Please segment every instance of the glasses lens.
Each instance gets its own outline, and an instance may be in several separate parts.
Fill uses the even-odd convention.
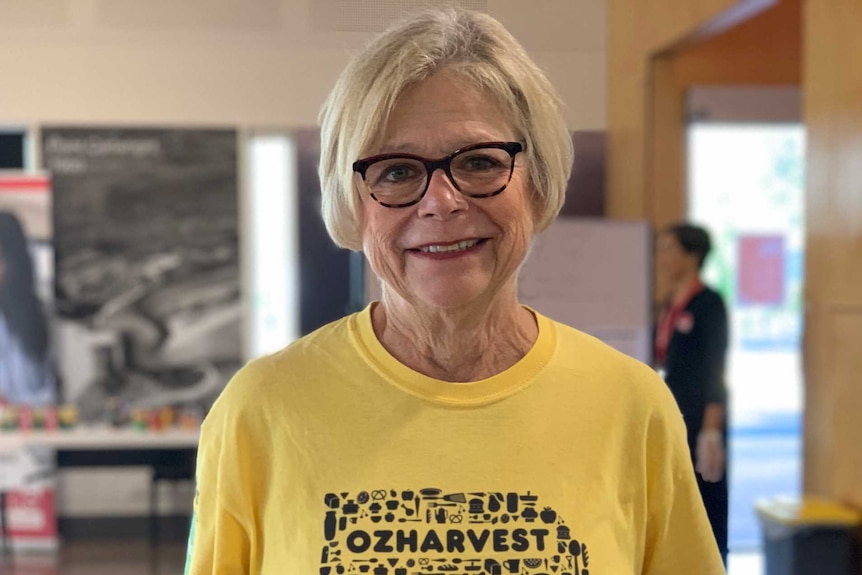
[[[508,184],[512,171],[514,159],[506,150],[495,148],[480,148],[463,152],[452,159],[451,168],[451,174],[461,192],[467,195],[485,195],[497,192]]]
[[[376,162],[368,167],[365,177],[365,182],[378,201],[388,204],[397,205],[409,203],[415,200],[422,194],[426,181],[426,172],[425,167],[421,162],[406,158],[393,158]]]

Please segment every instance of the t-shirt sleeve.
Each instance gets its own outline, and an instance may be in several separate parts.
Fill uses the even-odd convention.
[[[647,442],[647,527],[642,575],[722,575],[726,572],[699,493],[688,449],[684,422],[669,393],[662,393],[657,411],[650,420]]]
[[[259,360],[246,366],[233,377],[214,404],[203,423],[198,451],[194,510],[186,560],[185,575],[248,575],[254,571],[254,551],[256,539],[254,530],[253,479],[254,473],[247,456],[249,445],[249,423],[248,402],[253,402],[255,385],[265,374],[262,364]]]
[[[222,502],[219,492],[224,474],[222,467],[227,464],[221,439],[221,430],[204,427],[202,432],[197,465],[197,481],[192,525],[189,537],[185,575],[245,575],[249,574],[250,554],[250,537],[242,523]]]

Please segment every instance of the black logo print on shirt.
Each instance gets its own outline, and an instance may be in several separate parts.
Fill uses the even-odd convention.
[[[356,492],[328,493],[324,499],[325,511],[323,534],[326,542],[322,549],[320,575],[336,575],[362,573],[374,575],[590,575],[590,559],[587,545],[574,538],[564,519],[551,507],[539,505],[539,497],[531,493],[468,492],[446,493],[434,487],[416,491],[380,489]]]

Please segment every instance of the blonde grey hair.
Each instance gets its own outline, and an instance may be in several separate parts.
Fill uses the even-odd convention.
[[[361,201],[351,165],[380,145],[389,117],[401,93],[444,68],[457,72],[494,98],[526,146],[526,157],[533,198],[535,231],[539,232],[548,227],[562,207],[572,163],[572,141],[561,112],[561,101],[552,85],[511,34],[496,20],[486,14],[456,9],[447,9],[422,12],[383,33],[360,53],[354,56],[340,76],[321,110],[321,154],[319,168],[322,196],[322,213],[329,234],[338,245],[357,251],[361,249]]]

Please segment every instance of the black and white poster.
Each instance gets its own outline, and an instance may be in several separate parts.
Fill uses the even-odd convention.
[[[165,406],[208,406],[241,363],[241,314],[238,232],[238,156],[236,131],[224,130],[57,128],[42,129],[42,156],[45,169],[51,173],[54,193],[55,299],[63,400],[78,404],[83,421],[104,419],[108,402],[120,401],[130,408],[153,409]]]

